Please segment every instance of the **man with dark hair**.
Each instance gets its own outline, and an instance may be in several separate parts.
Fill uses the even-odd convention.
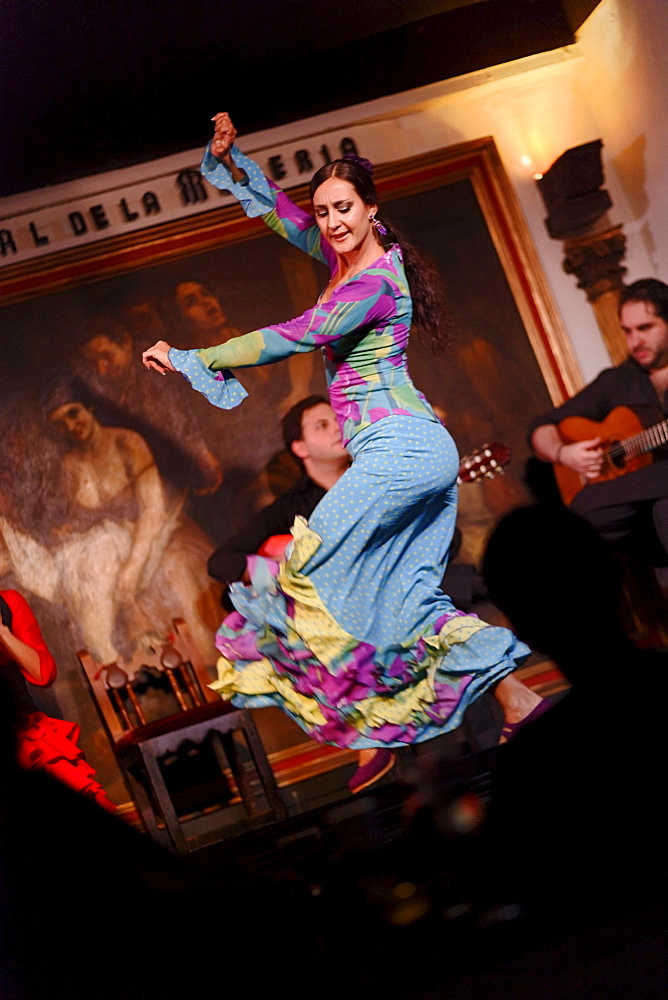
[[[620,320],[631,356],[618,366],[603,370],[594,381],[565,403],[536,419],[530,429],[532,445],[539,459],[554,464],[557,481],[570,478],[575,490],[574,496],[562,496],[574,511],[591,523],[603,536],[627,555],[654,566],[668,565],[668,423],[668,285],[656,278],[638,280],[622,290],[619,310]],[[572,434],[562,421],[574,417],[585,418],[596,433]],[[652,463],[624,473],[624,464],[631,455],[653,455]],[[630,429],[619,434],[612,430],[612,419]],[[626,441],[626,447],[620,444],[613,452],[610,446],[616,440]],[[610,418],[611,411],[621,407],[625,409]],[[599,479],[617,470],[615,478]]]
[[[304,473],[295,484],[270,505],[257,513],[242,529],[223,543],[209,558],[208,569],[211,576],[225,584],[244,578],[246,570],[246,557],[255,553],[265,540],[272,536],[288,534],[297,514],[308,519],[316,505],[347,469],[351,460],[342,443],[338,423],[329,402],[323,397],[314,395],[301,400],[288,411],[282,421],[283,437],[286,449],[296,458]]]

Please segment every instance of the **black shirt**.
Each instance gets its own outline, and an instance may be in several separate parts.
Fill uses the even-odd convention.
[[[601,422],[614,407],[627,406],[635,412],[645,427],[661,421],[668,413],[668,392],[661,402],[647,372],[631,358],[615,367],[603,370],[591,383],[563,404],[536,418],[529,427],[529,435],[533,434],[537,427],[549,424],[557,424],[567,417],[577,416]]]
[[[208,561],[208,572],[214,578],[225,584],[240,579],[246,567],[246,556],[255,553],[263,542],[272,535],[288,534],[297,515],[308,519],[316,506],[326,493],[325,489],[317,484],[306,475],[302,475],[295,485],[258,513],[238,532],[227,540],[213,552]]]

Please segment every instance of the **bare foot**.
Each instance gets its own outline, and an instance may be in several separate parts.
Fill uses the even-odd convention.
[[[535,709],[543,699],[511,674],[501,680],[497,685],[495,691],[495,696],[503,708],[505,722],[512,725],[520,722]]]

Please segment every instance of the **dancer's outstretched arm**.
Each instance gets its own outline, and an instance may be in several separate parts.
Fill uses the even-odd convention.
[[[275,363],[297,353],[326,348],[349,334],[375,326],[383,326],[395,317],[395,304],[391,287],[391,276],[381,267],[364,271],[336,289],[327,303],[317,305],[295,319],[251,332],[214,347],[199,350],[181,351],[161,340],[142,354],[146,367],[163,373],[179,371],[216,406],[227,409],[237,405],[248,394],[227,369]]]

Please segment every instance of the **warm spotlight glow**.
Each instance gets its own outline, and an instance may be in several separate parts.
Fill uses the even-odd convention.
[[[542,179],[543,175],[542,173],[538,172],[533,174],[533,178],[534,180],[538,180]]]

